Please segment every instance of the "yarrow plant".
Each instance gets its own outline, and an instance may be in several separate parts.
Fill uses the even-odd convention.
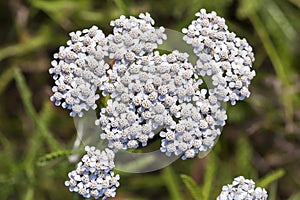
[[[93,147],[86,147],[87,154],[82,158],[76,170],[69,173],[70,180],[65,183],[72,191],[77,192],[87,199],[91,197],[104,199],[115,195],[115,190],[119,185],[119,176],[112,173],[114,153],[123,150],[146,146],[157,133],[161,139],[160,151],[167,156],[180,156],[183,160],[197,156],[201,152],[207,152],[212,149],[220,135],[227,118],[226,112],[221,103],[229,101],[233,106],[238,101],[243,100],[251,95],[248,88],[255,74],[251,67],[255,57],[251,47],[245,39],[241,39],[228,29],[223,18],[217,16],[215,12],[206,13],[206,9],[202,9],[196,14],[197,18],[188,27],[182,29],[184,41],[192,46],[197,57],[197,61],[195,65],[189,62],[187,53],[175,50],[168,54],[161,54],[155,49],[167,39],[164,27],[154,28],[154,22],[149,13],[140,13],[139,18],[122,16],[109,24],[113,27],[113,33],[107,36],[96,26],[69,34],[71,38],[67,43],[66,47],[62,46],[54,56],[49,72],[55,81],[55,85],[52,89],[53,93],[50,99],[57,105],[70,110],[70,117],[82,117],[87,110],[96,110],[100,95],[109,97],[105,107],[101,108],[99,116],[95,123],[101,130],[100,138],[108,142],[106,150],[101,152]],[[203,77],[211,77],[211,89],[205,87]]]

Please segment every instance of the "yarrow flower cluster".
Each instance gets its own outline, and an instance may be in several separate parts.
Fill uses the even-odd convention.
[[[103,151],[98,150],[94,147],[85,146],[85,149],[87,153],[82,157],[81,162],[79,162],[76,169],[68,174],[70,180],[65,182],[65,185],[68,186],[71,192],[77,192],[85,198],[89,198],[92,197],[96,199],[101,198],[104,200],[110,197],[115,197],[116,193],[116,189],[119,185],[119,174],[115,175],[112,170],[114,167],[114,154],[112,150],[106,149]]]
[[[229,32],[224,19],[217,16],[215,12],[208,13],[202,8],[196,15],[198,19],[182,30],[184,34],[183,40],[192,46],[198,59],[195,66],[188,61],[189,55],[175,50],[168,54],[162,54],[154,50],[167,39],[164,27],[154,28],[154,22],[149,13],[140,13],[139,18],[122,16],[109,24],[113,27],[113,33],[106,36],[96,25],[82,31],[71,32],[67,47],[62,46],[54,56],[49,72],[53,77],[55,84],[52,89],[53,94],[50,98],[56,105],[70,110],[70,117],[82,117],[85,111],[98,108],[96,102],[100,99],[100,95],[108,97],[105,107],[101,108],[99,117],[94,123],[101,128],[101,139],[108,140],[108,146],[111,150],[100,151],[92,147],[86,147],[87,154],[83,157],[76,170],[69,173],[70,180],[65,182],[71,191],[77,192],[86,198],[92,197],[105,199],[114,195],[120,177],[112,172],[114,165],[113,160],[115,152],[147,145],[157,133],[161,139],[160,151],[169,156],[174,155],[179,156],[183,159],[193,158],[201,152],[208,152],[215,145],[227,118],[226,112],[222,107],[222,103],[230,101],[232,105],[250,95],[248,87],[256,73],[251,69],[254,58],[251,47],[245,39],[239,39],[234,33]],[[206,89],[201,78],[205,76],[210,76],[212,85],[211,89]]]
[[[85,29],[82,31],[78,31],[70,33],[71,38],[67,43],[67,47],[62,46],[59,48],[59,52],[54,54],[54,59],[51,63],[53,67],[49,69],[49,73],[52,74],[55,81],[55,86],[52,88],[53,94],[50,99],[51,101],[55,102],[55,105],[71,110],[70,116],[75,117],[76,115],[83,116],[83,110],[96,109],[97,106],[95,102],[101,97],[96,92],[103,84],[103,83],[108,81],[106,74],[109,65],[104,62],[103,58],[107,53],[106,38],[102,31],[95,26],[94,26],[89,29]]]
[[[104,131],[101,137],[109,141],[108,146],[117,150],[131,148],[138,148],[140,144],[145,147],[149,139],[153,138],[155,132],[160,132],[160,136],[163,137],[161,150],[169,156],[172,154],[178,155],[183,154],[182,158],[192,158],[200,151],[206,151],[212,148],[217,138],[221,133],[220,128],[225,124],[226,116],[225,111],[220,108],[220,104],[215,96],[206,96],[207,91],[199,88],[203,81],[195,74],[192,64],[188,62],[188,55],[177,51],[174,51],[167,55],[161,55],[157,52],[142,57],[131,65],[124,73],[119,73],[120,65],[114,65],[113,70],[119,76],[117,80],[106,84],[104,94],[109,93],[111,98],[107,103],[107,107],[102,109],[100,117],[95,123],[101,126]],[[166,131],[160,131],[163,127]]]
[[[138,19],[134,17],[127,18],[123,15],[118,19],[111,21],[110,25],[114,27],[113,30],[113,34],[107,35],[107,49],[109,54],[109,58],[114,60],[117,65],[121,62],[127,66],[129,65],[139,57],[152,52],[153,50],[157,48],[158,44],[162,44],[167,37],[164,33],[165,29],[163,27],[157,28],[153,28],[154,20],[151,18],[149,13],[141,13]]]
[[[242,100],[251,95],[248,88],[251,81],[255,75],[255,71],[251,70],[254,59],[254,55],[252,51],[252,47],[247,43],[246,39],[241,39],[234,33],[229,31],[224,18],[217,16],[216,12],[206,13],[206,9],[201,9],[196,15],[198,18],[191,23],[187,28],[183,28],[182,32],[186,35],[183,38],[187,43],[193,45],[194,51],[198,58],[195,68],[197,73],[202,76],[211,76],[213,88],[209,92],[217,96],[220,101],[230,101],[232,105],[236,105],[236,101]]]
[[[255,188],[255,183],[254,181],[250,179],[246,179],[242,176],[238,176],[240,177],[236,177],[232,183],[225,186],[223,186],[221,194],[217,197],[217,200],[266,200],[268,196],[267,192],[264,188],[258,187]]]
[[[112,58],[118,66],[121,62],[126,68],[139,56],[152,52],[166,37],[163,26],[157,29],[153,27],[154,22],[148,13],[144,14],[140,14],[140,20],[130,16],[130,20],[122,16],[116,20],[111,22],[111,25],[114,26],[113,33],[106,37],[102,31],[98,27],[93,26],[89,29],[85,29],[81,31],[72,32],[69,34],[71,38],[67,43],[67,47],[61,46],[58,53],[54,53],[54,60],[51,62],[52,68],[49,69],[49,73],[52,74],[56,85],[52,88],[53,94],[50,99],[58,106],[71,110],[70,117],[83,116],[83,110],[87,111],[91,109],[95,110],[97,108],[96,101],[100,97],[95,91],[104,89],[105,83],[116,78],[109,70],[109,64],[104,61],[104,58],[108,56],[111,60]],[[109,72],[109,77],[106,76]]]

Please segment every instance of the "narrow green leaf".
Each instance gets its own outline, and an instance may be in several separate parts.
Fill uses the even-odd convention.
[[[271,61],[273,65],[277,75],[282,83],[282,90],[283,94],[282,97],[282,102],[284,106],[285,116],[286,121],[289,122],[293,121],[293,112],[294,108],[293,102],[293,98],[295,98],[295,94],[290,94],[289,91],[292,85],[290,77],[292,70],[288,64],[283,62],[283,60],[280,54],[277,50],[275,45],[272,41],[268,32],[265,27],[264,23],[257,12],[257,7],[255,6],[251,9],[245,9],[248,7],[246,6],[240,8],[243,13],[247,16],[253,25]],[[243,5],[247,5],[247,4],[251,5],[258,4],[258,0],[243,0]]]
[[[272,172],[268,174],[262,178],[258,181],[257,185],[264,188],[268,187],[271,183],[279,179],[284,176],[285,172],[283,169],[279,169],[277,170]]]
[[[286,16],[285,14],[281,9],[276,3],[276,1],[271,1],[269,0],[268,3],[269,4],[265,7],[268,13],[277,24],[278,28],[280,28],[281,29],[283,34],[285,34],[286,38],[291,40],[292,42],[297,35],[297,33],[293,26]]]
[[[278,184],[277,182],[273,182],[268,188],[268,200],[276,200],[277,198],[276,199],[277,195]]]
[[[1,74],[0,79],[1,80],[0,83],[0,94],[4,91],[9,82],[13,79],[13,68],[9,68],[7,69]]]
[[[48,29],[50,28],[44,27],[43,28],[36,36],[29,38],[26,39],[26,41],[15,44],[13,44],[4,48],[0,49],[0,61],[6,58],[14,56],[18,56],[22,55],[27,54],[35,50],[39,49],[43,46],[47,44],[50,41],[48,40],[50,33],[51,35],[51,30]]]
[[[237,141],[236,150],[236,169],[238,170],[239,174],[243,174],[246,177],[252,177],[255,173],[253,169],[251,161],[252,161],[252,150],[250,145],[246,137],[242,137]]]
[[[213,151],[211,151],[209,155],[207,164],[206,165],[205,174],[202,188],[201,189],[202,195],[203,193],[203,199],[201,200],[210,200],[211,191],[213,182],[215,175],[217,167],[217,160]]]
[[[46,124],[44,124],[42,120],[41,121],[37,114],[32,103],[31,98],[32,94],[31,93],[19,68],[15,67],[14,68],[14,77],[17,83],[17,87],[21,96],[22,101],[24,105],[25,111],[26,111],[28,115],[35,124],[37,128],[42,135],[49,146],[52,150],[57,150],[61,148],[61,146],[54,138],[48,130]]]
[[[189,176],[182,174],[181,173],[181,178],[185,185],[188,189],[192,196],[195,200],[199,200],[203,199],[203,194],[201,192],[200,188],[194,180]]]
[[[71,155],[75,153],[74,151],[62,150],[64,151],[58,151],[47,154],[43,156],[38,159],[37,164],[39,166],[44,166],[49,162],[57,159],[63,157],[67,157],[65,156]]]
[[[177,178],[177,173],[176,175],[170,165],[163,170],[163,177],[167,188],[169,192],[171,198],[169,199],[176,200],[183,200],[182,193],[180,190],[181,186],[180,188]]]

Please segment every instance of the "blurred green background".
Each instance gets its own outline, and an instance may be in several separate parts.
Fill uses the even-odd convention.
[[[111,31],[108,23],[122,14],[136,16],[141,12],[149,12],[156,22],[156,25],[179,31],[194,19],[194,13],[205,7],[209,12],[213,10],[226,19],[230,30],[247,39],[254,49],[256,60],[254,65],[257,75],[251,85],[252,96],[244,102],[238,102],[236,106],[228,106],[228,121],[216,146],[210,154],[203,159],[196,159],[185,161],[179,160],[163,170],[145,174],[128,174],[121,172],[121,186],[118,190],[116,199],[121,200],[155,199],[159,200],[204,199],[215,199],[221,191],[221,186],[230,183],[234,177],[241,175],[254,180],[258,185],[266,187],[269,193],[269,200],[300,200],[300,83],[300,0],[191,0],[187,1],[177,0],[146,1],[132,0],[79,0],[75,1],[59,0],[0,0],[0,7],[0,189],[0,199],[23,200],[40,199],[81,199],[78,195],[70,193],[64,185],[68,172],[74,169],[74,165],[68,162],[67,155],[72,146],[76,133],[73,120],[68,116],[68,112],[50,102],[51,87],[54,83],[48,72],[53,53],[57,51],[60,45],[65,45],[69,32],[97,25],[108,35]]]

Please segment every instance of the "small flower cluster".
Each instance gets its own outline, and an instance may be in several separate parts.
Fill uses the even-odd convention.
[[[54,54],[54,59],[51,63],[53,67],[49,69],[49,73],[52,74],[55,81],[55,86],[52,88],[53,94],[50,99],[52,101],[58,106],[60,105],[64,108],[71,110],[70,116],[75,117],[76,115],[83,116],[83,110],[96,109],[97,106],[95,102],[100,98],[96,91],[103,83],[107,81],[106,72],[109,67],[109,65],[105,63],[103,59],[106,54],[106,38],[102,31],[95,26],[81,31],[71,32],[70,35],[71,39],[67,43],[67,47],[62,46],[59,48],[59,52]]]
[[[162,43],[166,38],[166,34],[164,34],[165,29],[163,27],[157,28],[157,29],[153,27],[155,21],[151,18],[149,13],[141,13],[138,19],[134,17],[127,18],[123,15],[118,19],[111,21],[110,25],[114,27],[113,29],[113,33],[107,36],[108,43],[107,43],[109,58],[114,60],[116,64],[122,63],[126,65],[131,63],[138,57],[150,53],[157,48],[157,45]]]
[[[212,148],[216,140],[221,133],[220,128],[224,125],[227,117],[225,111],[221,109],[216,97],[212,95],[208,99],[206,89],[198,90],[203,81],[194,73],[194,68],[188,61],[188,54],[175,51],[167,55],[161,55],[157,52],[142,57],[135,62],[128,66],[127,70],[119,70],[127,68],[121,65],[114,65],[112,72],[116,74],[117,80],[105,84],[103,90],[104,94],[110,94],[111,99],[107,103],[107,107],[102,109],[100,117],[96,122],[104,131],[100,138],[109,140],[108,146],[117,150],[131,148],[138,148],[140,143],[145,147],[149,139],[153,138],[154,134],[164,128],[168,131],[167,132],[161,131],[159,136],[163,137],[161,150],[169,156],[172,154],[178,155],[183,154],[182,158],[193,158],[200,151],[206,151]]]
[[[76,169],[68,174],[70,180],[65,182],[65,185],[68,186],[71,192],[76,192],[83,196],[84,198],[88,198],[92,197],[96,199],[101,198],[104,200],[110,197],[114,197],[116,194],[116,189],[119,185],[118,179],[120,179],[119,174],[115,175],[112,170],[114,167],[114,154],[112,150],[106,149],[103,151],[98,150],[94,147],[85,146],[85,149],[87,153],[82,157],[81,162],[79,162]]]
[[[187,28],[183,28],[182,32],[186,35],[183,38],[186,42],[194,47],[194,52],[198,58],[195,68],[198,75],[205,76],[211,76],[213,88],[209,92],[217,96],[220,101],[230,101],[233,106],[236,102],[250,96],[248,88],[251,81],[255,75],[255,71],[251,70],[254,59],[254,55],[252,51],[252,47],[247,43],[246,39],[241,39],[234,33],[229,31],[224,19],[216,15],[216,12],[206,13],[206,9],[202,9],[195,15],[199,18],[193,21]]]
[[[168,156],[173,154],[178,155],[182,154],[182,159],[184,160],[187,158],[193,158],[200,152],[206,152],[210,150],[215,144],[217,140],[221,133],[221,128],[225,125],[225,121],[227,117],[225,110],[221,109],[219,104],[214,96],[209,96],[208,98],[200,101],[194,101],[186,103],[182,103],[180,106],[176,106],[179,110],[179,114],[178,123],[174,123],[174,125],[168,126],[166,127],[166,131],[161,131],[160,136],[165,139],[162,139],[161,146],[160,150]],[[194,99],[198,99],[197,94],[194,97]],[[199,90],[197,93],[199,94]]]
[[[236,177],[232,183],[233,184],[228,184],[227,186],[223,186],[221,194],[217,197],[217,200],[267,200],[268,195],[265,189],[264,188],[256,187],[255,189],[255,182],[252,180],[246,179],[242,176],[238,176],[240,177]]]

